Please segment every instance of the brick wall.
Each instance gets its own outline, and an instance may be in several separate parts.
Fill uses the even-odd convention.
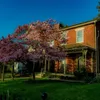
[[[66,43],[69,44],[76,44],[76,31],[74,31],[78,28],[84,28],[84,42],[80,44],[82,44],[87,45],[94,48],[95,46],[95,25],[93,24],[88,25],[84,26],[71,29],[69,29],[67,35],[69,38],[68,42]]]

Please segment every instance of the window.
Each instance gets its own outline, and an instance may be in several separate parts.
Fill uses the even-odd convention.
[[[84,36],[83,34],[84,32],[83,28],[79,28],[81,29],[76,29],[76,43],[79,43],[83,42]]]

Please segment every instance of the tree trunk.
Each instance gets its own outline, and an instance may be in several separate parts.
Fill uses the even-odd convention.
[[[64,76],[66,73],[66,64],[64,62]]]
[[[2,66],[0,66],[0,80],[2,76]]]
[[[32,72],[33,80],[35,80],[35,62],[33,62],[33,67]]]
[[[79,57],[78,60],[78,71],[79,69],[79,64],[80,66],[79,61]]]
[[[2,76],[2,81],[4,81],[4,77],[5,65],[3,65]]]
[[[44,73],[46,73],[46,59],[44,57]]]
[[[12,80],[14,80],[14,63],[12,66]]]
[[[50,73],[50,60],[48,60],[48,70]]]

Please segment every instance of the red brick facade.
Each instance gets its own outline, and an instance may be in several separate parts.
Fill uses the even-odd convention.
[[[66,30],[68,29],[65,30],[68,31],[67,35],[69,38],[68,42],[66,43],[69,44],[76,44],[76,31],[75,30],[79,28],[84,28],[84,42],[80,44],[83,44],[94,48],[95,46],[95,25],[93,24],[89,24],[91,25],[87,25],[74,28],[70,29]]]
[[[66,44],[66,46],[76,45],[77,44],[82,45],[88,47],[92,49],[95,49],[96,45],[96,41],[95,36],[96,36],[95,29],[96,26],[95,26],[94,22],[89,22],[91,23],[85,23],[72,26],[69,27],[65,29],[62,29],[62,31],[66,31],[66,36],[70,38],[69,39]],[[78,60],[78,55],[81,54],[82,57],[82,53],[73,53],[75,54],[68,54],[68,57],[66,57],[66,66],[65,64],[66,68],[66,72],[71,73],[73,73],[77,67],[78,63],[77,58]],[[92,51],[88,49],[87,50],[86,57],[85,59],[87,60],[83,60],[83,62],[88,72],[92,72],[96,71],[94,69],[94,51]],[[84,34],[83,38],[83,42],[79,43],[76,42],[76,30],[81,28],[82,28],[83,28],[84,32],[83,30],[83,36]],[[59,71],[61,67],[61,61],[59,65],[56,61],[56,65],[55,70],[59,72]],[[93,56],[92,58],[92,54],[93,52]]]

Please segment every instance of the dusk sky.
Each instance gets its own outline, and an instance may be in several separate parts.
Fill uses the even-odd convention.
[[[7,36],[8,34],[12,34],[14,31],[19,25],[28,24],[35,21],[40,20],[40,21],[44,21],[50,18],[54,19],[58,22],[65,23],[63,24],[71,25],[82,22],[86,21],[91,20],[97,16],[98,12],[96,8],[96,7],[98,4],[98,0],[0,0],[0,37],[3,36]]]

